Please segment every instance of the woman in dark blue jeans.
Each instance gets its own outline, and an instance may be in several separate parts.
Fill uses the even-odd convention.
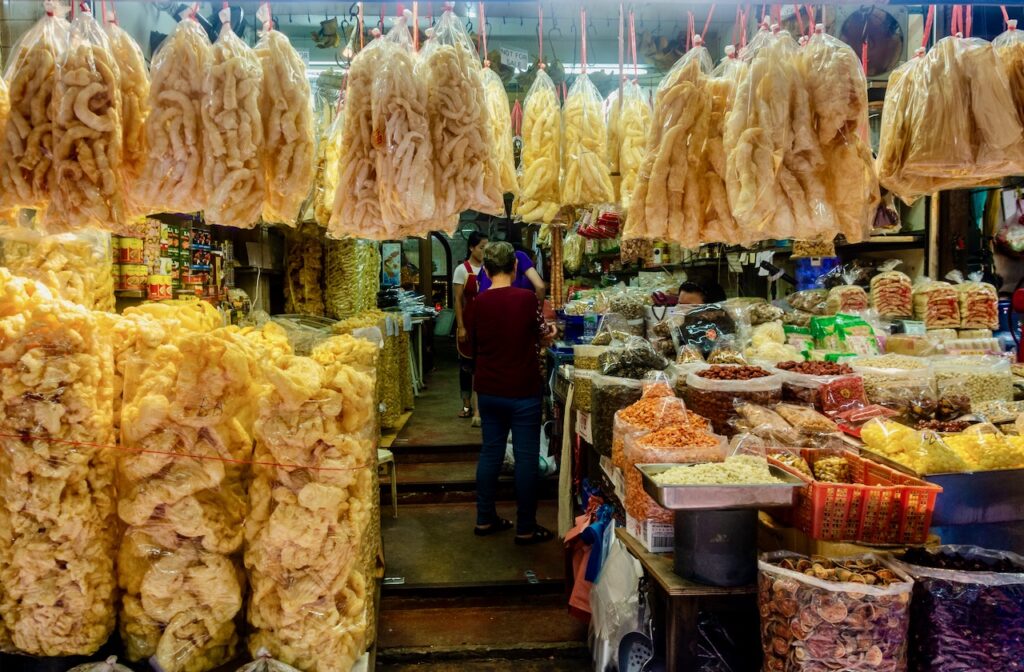
[[[496,509],[496,492],[507,439],[511,431],[515,463],[515,479],[517,506],[516,544],[529,545],[551,540],[554,534],[536,523],[541,415],[543,386],[540,355],[541,347],[553,337],[554,330],[546,328],[536,293],[512,286],[516,271],[516,259],[513,247],[507,243],[490,243],[484,253],[484,267],[491,281],[491,287],[475,299],[468,309],[466,322],[475,364],[474,390],[477,394],[482,426],[482,448],[477,470],[477,515],[476,536],[486,536],[512,528],[512,523],[500,517]]]

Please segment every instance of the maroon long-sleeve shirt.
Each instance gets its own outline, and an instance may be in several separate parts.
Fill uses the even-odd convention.
[[[474,388],[477,393],[514,398],[542,396],[543,388],[539,362],[540,340],[544,325],[536,295],[530,291],[513,287],[490,289],[476,297],[469,305],[465,316],[466,328],[471,341],[474,358]]]

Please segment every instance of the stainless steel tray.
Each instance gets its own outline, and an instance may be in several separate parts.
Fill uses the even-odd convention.
[[[674,510],[736,509],[782,507],[791,506],[794,501],[796,489],[805,485],[801,479],[774,465],[769,465],[770,473],[785,482],[770,484],[746,485],[686,485],[662,486],[655,482],[653,477],[673,467],[686,466],[685,464],[642,464],[635,467],[642,473],[645,491],[664,508]]]

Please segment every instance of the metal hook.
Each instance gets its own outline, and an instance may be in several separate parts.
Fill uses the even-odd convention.
[[[469,32],[469,33],[473,32],[473,23],[471,19],[467,19],[465,27],[467,32]]]
[[[348,12],[350,17],[358,17],[358,10],[359,2],[357,1],[351,4]]]

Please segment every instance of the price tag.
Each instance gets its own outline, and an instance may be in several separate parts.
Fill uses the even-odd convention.
[[[526,71],[529,67],[529,55],[527,51],[518,49],[513,49],[504,47],[500,47],[500,52],[502,64],[513,68],[520,71]]]
[[[588,443],[593,444],[591,422],[591,417],[589,413],[577,411],[576,431],[582,439]]]

